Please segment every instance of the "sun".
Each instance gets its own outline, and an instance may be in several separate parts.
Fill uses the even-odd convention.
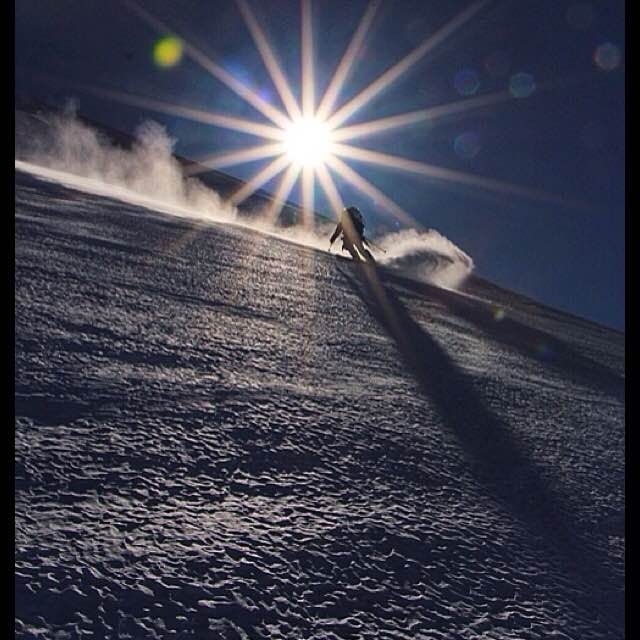
[[[436,120],[485,108],[514,99],[512,92],[505,89],[366,121],[347,122],[481,11],[492,0],[470,0],[470,4],[435,31],[427,34],[422,42],[354,95],[345,100],[346,83],[352,69],[356,67],[367,37],[382,4],[380,0],[370,1],[322,95],[317,95],[312,17],[312,0],[301,0],[300,77],[300,95],[296,96],[279,63],[265,31],[252,10],[250,0],[235,0],[284,108],[250,87],[184,37],[177,34],[163,39],[158,64],[170,67],[184,54],[239,96],[269,122],[142,97],[112,90],[94,89],[94,93],[132,105],[262,138],[262,144],[213,153],[197,159],[185,172],[189,177],[203,172],[266,159],[268,163],[228,197],[229,201],[236,206],[281,174],[267,217],[275,222],[295,184],[299,183],[304,225],[313,226],[316,184],[321,188],[337,217],[345,206],[334,178],[338,178],[373,201],[394,219],[412,227],[421,227],[414,217],[351,166],[351,161],[407,172],[436,181],[559,205],[586,207],[544,191],[354,145],[355,140]],[[137,0],[124,0],[124,4],[160,34],[174,34],[174,30],[138,5]]]
[[[299,168],[308,167],[317,167],[326,161],[331,151],[332,142],[330,130],[322,120],[315,118],[300,118],[293,121],[289,127],[285,129],[284,145],[287,155],[292,163],[296,164]]]

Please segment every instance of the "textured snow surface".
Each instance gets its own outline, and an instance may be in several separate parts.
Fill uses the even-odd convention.
[[[624,634],[624,335],[540,306],[475,279],[461,294],[405,280],[388,268],[374,272],[334,256],[229,225],[196,223],[79,191],[17,171],[16,176],[16,433],[15,438],[16,638],[420,638],[622,638]]]

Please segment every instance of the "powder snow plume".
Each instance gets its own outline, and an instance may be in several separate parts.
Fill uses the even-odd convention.
[[[387,251],[379,261],[383,264],[402,271],[407,275],[420,280],[424,280],[442,287],[454,289],[461,285],[465,278],[470,274],[474,267],[472,258],[436,230],[430,229],[425,232],[420,232],[413,229],[409,229],[387,235],[378,242]]]
[[[312,231],[299,227],[278,227],[266,220],[263,214],[267,207],[259,207],[242,216],[215,191],[196,178],[185,176],[181,166],[173,154],[175,142],[161,125],[153,121],[145,121],[135,130],[135,143],[128,150],[113,144],[107,137],[78,118],[74,102],[70,102],[61,113],[31,116],[16,113],[16,168],[39,172],[44,177],[62,182],[81,190],[95,192],[166,213],[240,225],[327,252],[329,235],[334,227],[325,223],[319,224]],[[457,288],[473,269],[473,260],[450,241],[435,230],[420,232],[411,229],[390,234],[375,240],[387,253],[374,252],[379,262],[408,276],[448,288]],[[334,244],[334,252],[340,252],[340,242]]]
[[[185,177],[179,163],[172,154],[175,141],[169,137],[162,126],[152,121],[144,121],[135,132],[135,141],[130,150],[118,147],[100,132],[84,123],[77,117],[74,104],[70,102],[62,113],[42,117],[37,128],[32,121],[22,128],[16,127],[16,158],[59,172],[88,179],[85,183],[74,182],[74,186],[91,190],[98,186],[101,194],[108,195],[173,213],[215,220],[235,220],[237,213],[235,208],[223,202],[219,194],[207,187],[199,180]]]

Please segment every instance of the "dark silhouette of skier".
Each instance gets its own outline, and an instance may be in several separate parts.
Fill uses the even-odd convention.
[[[338,223],[330,239],[330,243],[329,250],[338,236],[342,233],[342,250],[348,250],[354,261],[363,262],[376,262],[369,251],[364,245],[367,241],[364,236],[364,220],[361,213],[358,208],[353,205],[342,210]]]

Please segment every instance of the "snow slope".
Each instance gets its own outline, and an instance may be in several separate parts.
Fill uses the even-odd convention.
[[[624,629],[624,335],[541,306],[471,276],[460,293],[409,280],[392,269],[371,270],[316,250],[232,225],[182,219],[16,171],[16,396],[15,469],[16,637],[23,638],[488,638],[623,638]]]

